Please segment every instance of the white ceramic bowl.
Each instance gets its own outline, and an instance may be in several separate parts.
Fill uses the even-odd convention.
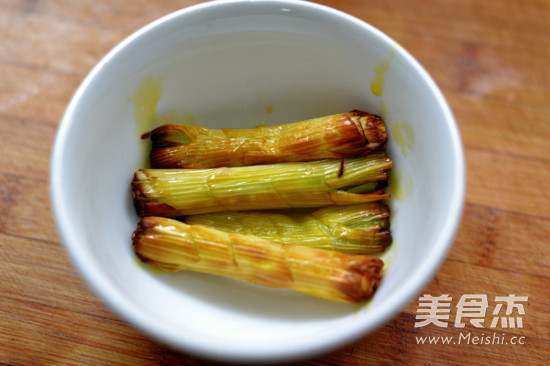
[[[52,202],[60,234],[75,265],[97,294],[121,317],[153,338],[188,353],[213,359],[241,362],[269,362],[289,361],[319,355],[363,337],[390,319],[420,292],[436,271],[452,242],[460,217],[464,195],[465,177],[463,155],[459,134],[450,110],[442,94],[424,69],[400,46],[378,30],[347,14],[306,1],[218,1],[190,7],[163,17],[131,35],[101,60],[79,87],[67,109],[59,129],[52,158],[51,175]],[[251,127],[261,123],[284,123],[358,108],[383,115],[389,128],[388,152],[396,164],[391,186],[395,197],[391,200],[394,245],[385,256],[389,268],[373,300],[365,307],[334,303],[285,290],[270,289],[209,275],[194,273],[161,274],[144,269],[134,258],[130,238],[138,220],[132,206],[129,182],[142,157],[138,136],[152,125],[146,109],[162,117],[188,121],[209,127]],[[381,96],[375,93],[383,85]]]

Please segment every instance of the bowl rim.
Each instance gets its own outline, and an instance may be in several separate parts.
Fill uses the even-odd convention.
[[[362,20],[336,9],[323,5],[307,1],[295,0],[225,0],[223,1],[210,1],[186,7],[163,16],[139,29],[124,39],[106,54],[93,68],[78,87],[70,101],[60,123],[55,139],[50,164],[50,197],[53,214],[60,238],[74,266],[91,289],[113,312],[147,335],[167,345],[200,357],[237,362],[287,362],[322,355],[359,339],[374,331],[398,314],[429,282],[443,262],[452,244],[460,223],[464,204],[466,178],[464,152],[458,128],[451,110],[441,91],[432,78],[416,59],[384,33]],[[145,34],[185,16],[215,7],[248,4],[271,4],[320,13],[362,28],[389,44],[409,62],[427,84],[437,100],[444,114],[452,145],[454,169],[453,174],[458,177],[449,208],[448,217],[432,251],[424,260],[424,265],[421,270],[415,271],[407,280],[403,291],[392,294],[384,301],[389,305],[383,308],[369,309],[373,314],[366,323],[351,329],[340,330],[336,338],[319,340],[315,343],[296,344],[292,349],[264,351],[251,349],[249,353],[244,354],[227,347],[221,348],[165,332],[155,324],[154,320],[143,316],[136,306],[117,293],[109,283],[109,279],[97,268],[86,261],[86,253],[77,244],[77,234],[70,224],[69,206],[61,186],[63,172],[64,148],[68,133],[74,123],[73,114],[91,83],[113,58]]]

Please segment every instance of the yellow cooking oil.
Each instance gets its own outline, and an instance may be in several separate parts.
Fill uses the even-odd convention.
[[[390,124],[392,135],[393,141],[399,145],[403,156],[407,156],[408,152],[413,149],[414,144],[415,140],[415,136],[414,131],[412,127],[408,122],[404,121],[392,121]]]
[[[354,313],[357,314],[362,311],[367,309],[370,305],[372,301],[372,298],[365,300],[355,304],[355,309]]]
[[[390,115],[389,110],[385,102],[381,97],[380,100],[380,113],[384,120],[388,120],[390,119]]]
[[[398,244],[396,240],[394,239],[391,244],[391,245],[387,247],[385,252],[381,255],[378,257],[384,261],[384,265],[382,271],[384,274],[388,272],[393,265],[394,263],[397,251]]]
[[[394,50],[390,51],[390,55],[379,64],[373,67],[376,74],[375,78],[371,84],[371,90],[373,94],[377,96],[382,96],[385,82],[385,78],[390,65],[392,59],[394,55]]]
[[[170,110],[165,113],[161,114],[157,114],[156,121],[156,125],[173,124],[184,124],[193,126],[197,126],[197,120],[193,115],[184,111]]]
[[[133,260],[133,264],[141,269],[149,271],[152,273],[157,274],[162,274],[166,272],[163,270],[153,265],[144,262],[136,255],[134,255]]]
[[[149,153],[151,149],[151,144],[150,139],[143,138],[146,133],[152,130],[155,124],[157,114],[156,111],[157,104],[161,97],[162,91],[162,80],[160,77],[156,78],[149,74],[139,84],[133,95],[129,96],[128,100],[133,103],[134,107],[135,133],[138,141],[141,159],[138,163],[138,168],[146,168],[150,167],[149,158]]]
[[[412,191],[413,187],[413,182],[411,176],[407,173],[402,170],[395,167],[391,167],[388,179],[388,189],[391,193],[393,198],[399,201],[403,201],[409,196]]]
[[[384,252],[373,255],[383,260],[384,264],[382,270],[382,274],[385,275],[390,269],[393,265],[397,254],[397,249],[398,243],[394,239],[390,246],[388,246]],[[366,300],[359,303],[355,304],[355,315],[361,311],[368,309],[372,301],[372,298]]]

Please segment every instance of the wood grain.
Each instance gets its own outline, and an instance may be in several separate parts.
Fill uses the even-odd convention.
[[[523,328],[476,329],[470,324],[457,329],[453,322],[457,307],[453,307],[447,328],[431,326],[415,328],[418,300],[412,301],[398,316],[377,331],[340,350],[303,363],[307,365],[362,365],[371,364],[444,365],[545,365],[550,357],[550,323],[547,314],[550,309],[550,203],[550,73],[547,68],[550,57],[550,0],[429,0],[418,2],[403,0],[322,0],[317,2],[357,16],[383,31],[412,53],[438,83],[454,111],[465,146],[468,178],[465,212],[454,245],[436,276],[421,293],[434,295],[449,294],[455,301],[465,294],[486,294],[490,300],[511,294],[527,296]],[[199,1],[51,0],[3,0],[0,4],[0,200],[0,365],[205,365],[214,363],[188,356],[154,342],[119,319],[85,286],[62,249],[51,214],[48,181],[50,154],[57,126],[76,87],[100,58],[125,37],[156,18]],[[416,337],[459,337],[461,333],[479,336],[504,333],[509,337],[525,337],[523,344],[476,345],[472,344],[420,344]],[[483,320],[490,323],[491,313]]]

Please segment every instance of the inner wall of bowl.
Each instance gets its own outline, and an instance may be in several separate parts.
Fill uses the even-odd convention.
[[[340,334],[340,341],[359,335],[358,324],[363,328],[378,324],[386,309],[404,305],[395,303],[400,293],[406,292],[407,280],[423,271],[424,263],[434,249],[441,250],[440,236],[450,204],[456,177],[448,162],[454,160],[452,146],[441,145],[450,137],[444,114],[426,82],[409,63],[402,50],[396,45],[387,43],[374,32],[356,24],[348,25],[303,16],[298,9],[277,9],[274,5],[267,15],[254,16],[242,10],[220,21],[199,13],[176,16],[123,46],[99,68],[82,96],[88,101],[76,107],[72,116],[74,124],[68,134],[70,142],[79,153],[65,159],[72,178],[66,184],[70,216],[80,218],[78,241],[88,257],[85,274],[102,296],[113,295],[108,300],[113,307],[143,329],[181,347],[207,352],[206,344],[230,354],[237,354],[298,349],[313,340],[319,340],[311,349],[326,346],[327,340]],[[138,144],[139,136],[131,97],[142,82],[151,77],[161,83],[162,93],[156,108],[157,114],[177,116],[207,127],[249,127],[261,124],[283,123],[356,109],[382,114],[389,128],[390,140],[388,151],[404,182],[393,188],[400,190],[399,199],[392,199],[394,248],[388,254],[391,265],[376,296],[367,308],[336,304],[288,291],[262,288],[254,285],[196,273],[159,274],[145,269],[136,260],[131,249],[131,234],[138,220],[132,206],[129,187],[132,175],[141,160]],[[389,61],[382,96],[374,95],[370,86],[377,76],[376,67]],[[409,142],[395,141],[405,124],[412,128],[414,137],[409,136]]]

